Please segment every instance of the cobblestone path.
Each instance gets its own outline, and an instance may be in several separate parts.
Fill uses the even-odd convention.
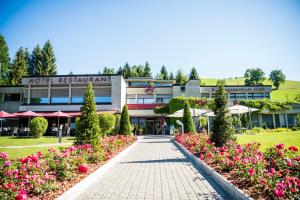
[[[117,200],[130,199],[148,199],[146,200],[169,199],[230,199],[225,197],[225,193],[210,184],[176,146],[170,140],[171,138],[167,136],[142,136],[139,140],[134,149],[127,154],[86,191],[78,198],[83,200],[90,199],[113,199]]]

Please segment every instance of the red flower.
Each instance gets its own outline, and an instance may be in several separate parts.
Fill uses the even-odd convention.
[[[299,149],[294,146],[290,146],[288,149],[292,151],[293,151],[297,152],[298,150]]]
[[[277,147],[275,148],[279,149],[279,150],[284,148],[284,144],[281,143],[275,146]]]
[[[87,173],[88,171],[88,166],[84,164],[78,166],[78,171],[81,173]]]

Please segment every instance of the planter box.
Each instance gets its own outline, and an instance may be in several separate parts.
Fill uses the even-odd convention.
[[[252,198],[248,195],[246,194],[238,188],[231,183],[221,175],[214,170],[214,169],[210,167],[205,163],[201,160],[195,156],[179,143],[173,139],[172,140],[172,141],[187,157],[193,161],[196,166],[197,166],[207,174],[218,186],[229,194],[232,198],[232,199],[241,200],[252,200]]]
[[[59,197],[58,196],[57,200],[64,200],[75,199],[81,195],[79,194],[81,194],[100,178],[103,175],[116,163],[124,156],[127,154],[137,145],[138,139],[136,141],[121,152],[111,159],[109,160],[103,165],[91,174],[69,189],[65,192]]]

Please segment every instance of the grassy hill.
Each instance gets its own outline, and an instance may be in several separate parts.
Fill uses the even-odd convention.
[[[288,98],[292,99],[293,98],[298,94],[300,94],[300,81],[296,81],[288,80],[284,83],[286,84],[281,85],[279,89],[277,90],[273,90],[271,93],[271,99],[274,100],[285,100]],[[244,85],[244,78],[229,78],[225,79],[225,84],[228,85]],[[211,78],[204,78],[202,79],[201,80],[201,85],[216,85],[216,84],[219,79]],[[266,85],[272,85],[272,83],[268,80],[267,80],[263,82]]]

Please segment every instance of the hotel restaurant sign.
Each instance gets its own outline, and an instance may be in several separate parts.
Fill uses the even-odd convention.
[[[272,88],[270,86],[252,87],[251,86],[247,87],[243,86],[245,87],[237,87],[239,86],[231,87],[226,87],[225,85],[225,90],[230,93],[234,93],[235,92],[239,93],[239,92],[243,93],[248,92],[263,92],[270,91]],[[218,89],[219,88],[215,87],[211,89],[214,91],[217,91]]]
[[[86,84],[90,82],[94,84],[100,84],[111,83],[111,76],[56,76],[52,77],[33,77],[23,78],[22,80],[22,84],[25,85],[43,85],[54,84],[52,85],[59,84]]]

